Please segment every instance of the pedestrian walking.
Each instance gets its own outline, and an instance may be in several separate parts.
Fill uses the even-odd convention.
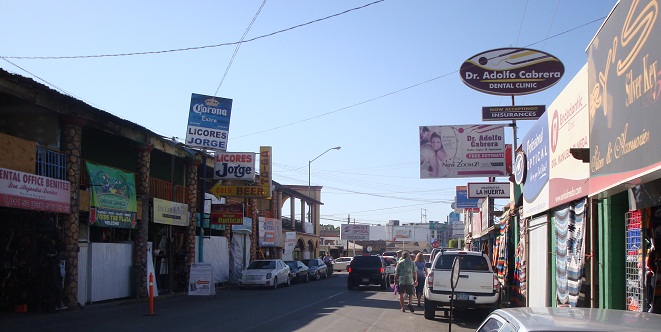
[[[423,294],[423,290],[426,278],[426,271],[425,266],[426,262],[424,258],[424,254],[420,251],[416,256],[414,261],[415,263],[417,275],[417,284],[415,288],[416,292],[417,302],[417,306],[421,308],[421,298]]]
[[[411,312],[415,311],[412,304],[414,294],[414,287],[417,286],[418,280],[415,263],[410,259],[410,255],[408,251],[404,251],[402,254],[402,259],[398,262],[395,274],[395,281],[398,285],[399,296],[400,304],[402,312],[406,312],[405,307],[404,294],[408,294],[408,307]]]

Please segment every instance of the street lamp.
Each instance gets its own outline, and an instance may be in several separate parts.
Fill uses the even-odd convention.
[[[308,169],[309,173],[308,180],[308,197],[310,197],[310,192],[311,184],[310,180],[311,176],[311,163],[315,160],[319,158],[323,155],[332,150],[339,150],[342,148],[339,146],[331,148],[330,148],[322,153],[320,155],[313,159],[309,161]]]

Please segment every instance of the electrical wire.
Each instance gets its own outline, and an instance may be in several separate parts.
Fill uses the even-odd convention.
[[[328,16],[291,27],[253,38],[241,41],[202,46],[172,49],[156,51],[135,52],[111,54],[91,55],[61,56],[0,56],[0,58],[34,60],[49,60],[72,59],[97,58],[112,57],[118,57],[144,55],[189,51],[235,45],[255,41],[264,38],[269,37],[305,26],[339,16],[346,14],[350,12],[362,9],[384,1],[386,0],[379,0],[362,6],[356,7]]]
[[[217,96],[219,90],[226,77],[238,51],[240,47],[244,41],[245,37],[249,31],[256,20],[261,11],[265,5],[267,1],[268,0],[264,0],[262,4],[256,13],[251,22],[245,31],[240,40],[237,44],[235,48],[234,52],[227,67],[223,76],[214,94],[214,97]]]

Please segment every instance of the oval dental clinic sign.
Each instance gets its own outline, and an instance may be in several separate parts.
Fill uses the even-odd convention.
[[[558,59],[550,54],[537,50],[522,48],[501,48],[487,51],[476,55],[468,59],[461,65],[460,72],[461,79],[465,84],[474,89],[485,93],[497,95],[524,95],[544,90],[556,84],[562,77],[564,73],[564,66]]]

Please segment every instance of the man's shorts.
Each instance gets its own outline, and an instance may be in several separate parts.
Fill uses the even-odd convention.
[[[398,287],[398,292],[401,294],[405,294],[414,295],[414,286],[412,285],[401,285],[401,283]]]

